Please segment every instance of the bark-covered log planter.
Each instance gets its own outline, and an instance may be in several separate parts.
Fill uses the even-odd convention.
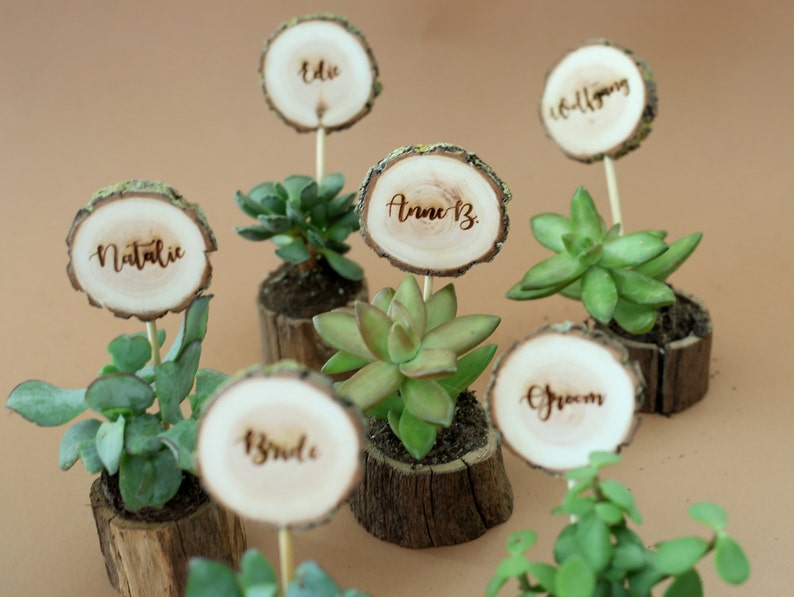
[[[314,370],[320,370],[334,352],[318,335],[312,323],[312,316],[341,307],[350,306],[357,300],[366,301],[369,295],[365,279],[355,281],[346,279],[338,274],[323,261],[318,261],[316,266],[304,272],[297,266],[287,263],[283,264],[266,278],[260,286],[257,300],[260,325],[262,353],[264,364],[272,364],[284,359],[293,359]]]
[[[236,568],[247,543],[242,521],[234,514],[218,506],[201,488],[196,477],[186,476],[178,494],[162,509],[145,508],[135,513],[125,510],[119,493],[117,478],[103,473],[92,485],[90,493],[91,505],[110,583],[125,597],[148,597],[155,595],[166,597],[182,597],[186,586],[188,561],[193,557],[202,557],[221,561]]]
[[[488,426],[484,411],[470,392],[460,395],[454,420],[450,427],[439,431],[437,444],[420,463],[412,458],[384,421],[371,419],[365,449],[365,471],[363,481],[350,500],[350,507],[356,519],[372,535],[403,547],[422,548],[459,544],[478,538],[490,528],[506,521],[512,513],[513,493],[506,473],[496,430]]]
[[[713,330],[710,316],[704,303],[694,296],[676,290],[677,301],[674,305],[660,309],[657,322],[651,331],[642,335],[631,335],[614,325],[605,330],[617,338],[627,347],[631,359],[637,361],[645,378],[646,390],[641,412],[667,414],[681,412],[701,400],[708,390],[710,360]]]

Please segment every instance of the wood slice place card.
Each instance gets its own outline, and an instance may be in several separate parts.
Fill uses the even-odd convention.
[[[492,423],[501,432],[506,445],[531,465],[555,473],[587,465],[589,454],[595,451],[617,451],[629,442],[638,421],[637,412],[643,385],[641,374],[634,363],[629,363],[625,348],[599,332],[594,332],[581,325],[566,323],[541,328],[516,344],[500,359],[486,393],[487,407]]]
[[[362,184],[357,210],[361,218],[361,231],[368,245],[401,270],[421,275],[438,276],[460,276],[476,263],[492,260],[499,251],[507,235],[508,223],[505,204],[511,197],[509,189],[481,159],[459,147],[447,144],[400,147],[370,169]]]
[[[78,212],[67,237],[69,260],[67,272],[74,288],[86,292],[91,304],[106,308],[119,317],[127,318],[134,316],[143,321],[155,320],[169,312],[180,312],[210,283],[211,271],[208,254],[217,248],[214,236],[198,206],[187,202],[172,188],[162,183],[142,180],[132,180],[99,190],[87,206]]]
[[[313,526],[326,520],[359,483],[362,475],[362,427],[357,412],[334,397],[330,380],[296,365],[283,366],[283,362],[268,368],[257,366],[234,378],[219,389],[202,418],[197,439],[197,458],[201,478],[206,489],[220,502],[240,515],[281,528]]]
[[[570,158],[589,163],[606,157],[617,158],[636,148],[651,130],[651,123],[657,112],[658,101],[653,75],[643,61],[628,50],[605,40],[594,40],[569,53],[548,73],[541,101],[540,116],[547,133]]]
[[[297,18],[285,23],[266,41],[261,55],[259,73],[262,90],[267,103],[285,122],[301,132],[313,131],[322,128],[328,131],[340,130],[349,127],[369,112],[382,87],[378,79],[378,70],[373,54],[362,33],[340,16],[323,14]]]

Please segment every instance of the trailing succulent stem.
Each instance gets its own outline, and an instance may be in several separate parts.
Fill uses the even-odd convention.
[[[687,510],[690,518],[709,527],[714,532],[710,539],[688,536],[658,543],[651,549],[629,526],[629,520],[641,525],[642,517],[628,488],[616,481],[599,479],[599,471],[603,466],[619,462],[621,457],[611,453],[596,452],[591,454],[589,466],[569,471],[565,477],[572,483],[562,503],[553,513],[570,516],[573,520],[559,534],[553,550],[556,566],[532,561],[522,554],[537,541],[537,533],[530,531],[520,531],[510,536],[507,543],[508,557],[500,563],[486,590],[486,597],[494,597],[509,580],[517,579],[521,595],[540,594],[561,597],[650,597],[654,587],[671,579],[664,593],[664,597],[699,597],[703,595],[702,582],[695,566],[710,552],[714,552],[714,562],[719,576],[726,582],[736,585],[743,583],[749,576],[749,564],[741,547],[725,530],[727,515],[721,507],[710,503],[696,503]]]
[[[193,456],[199,416],[206,401],[226,376],[218,371],[198,368],[202,342],[206,334],[210,295],[194,299],[186,312],[184,321],[177,338],[160,364],[151,365],[152,348],[145,333],[118,336],[107,346],[112,361],[102,369],[99,377],[84,389],[63,389],[41,381],[27,381],[14,388],[7,401],[8,407],[39,426],[53,426],[65,424],[89,410],[105,419],[90,418],[77,421],[66,430],[60,446],[59,463],[61,469],[68,470],[79,459],[92,475],[105,470],[112,475],[119,474],[119,487],[126,506],[133,511],[146,507],[161,507],[175,495],[181,484],[183,471],[198,474]],[[191,413],[187,418],[183,415],[181,405],[186,398],[189,402]],[[166,334],[160,329],[157,341],[162,346]]]
[[[360,280],[364,273],[360,266],[343,256],[351,247],[344,242],[351,232],[359,230],[360,223],[354,208],[355,193],[339,194],[344,184],[343,174],[327,174],[319,183],[309,176],[293,175],[281,182],[265,182],[255,186],[247,195],[237,190],[234,200],[243,212],[257,220],[257,224],[235,228],[236,232],[245,239],[255,241],[272,240],[278,247],[275,252],[284,261],[308,268],[313,267],[318,258],[323,258],[339,275],[351,280]]]
[[[475,348],[491,334],[500,322],[500,318],[488,315],[472,315],[457,317],[457,302],[454,286],[450,283],[425,301],[414,277],[409,274],[396,289],[386,288],[378,292],[370,303],[358,301],[353,308],[343,308],[316,316],[312,320],[319,335],[337,351],[322,368],[325,373],[334,374],[358,370],[353,376],[337,385],[338,393],[347,397],[367,414],[388,420],[391,428],[414,458],[422,459],[434,445],[438,428],[451,425],[458,395],[476,380],[492,359],[496,349],[493,344]]]
[[[675,303],[675,295],[665,281],[692,253],[700,242],[702,233],[693,233],[669,245],[664,241],[666,231],[650,229],[621,236],[619,224],[607,229],[588,191],[581,186],[573,195],[568,218],[558,214],[547,213],[533,217],[531,223],[532,231],[539,243],[557,254],[531,267],[521,280],[508,291],[507,297],[516,300],[530,300],[558,294],[581,301],[588,312],[596,321],[605,325],[614,320],[629,333],[638,334],[649,331],[657,320],[657,309]]]

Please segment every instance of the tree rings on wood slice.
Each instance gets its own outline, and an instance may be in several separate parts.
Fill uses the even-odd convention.
[[[567,323],[541,328],[513,346],[499,361],[487,391],[486,399],[492,423],[501,431],[505,444],[531,465],[556,473],[587,465],[589,453],[596,451],[617,451],[629,442],[638,421],[636,414],[643,386],[642,377],[635,365],[629,362],[625,348],[602,333],[590,331],[585,326]]]
[[[641,59],[628,50],[605,40],[595,40],[569,53],[548,73],[541,101],[540,116],[547,133],[570,158],[585,162],[593,162],[606,157],[617,158],[636,148],[651,130],[651,123],[657,112],[658,101],[653,75]]]
[[[285,122],[301,132],[323,129],[333,131],[349,127],[369,112],[381,89],[376,62],[369,46],[361,31],[353,27],[343,18],[333,15],[313,15],[292,20],[282,25],[266,42],[261,55],[259,72],[262,89],[267,103]]]
[[[102,189],[95,194],[88,206],[78,212],[67,238],[69,257],[67,272],[74,288],[86,292],[91,304],[106,308],[119,317],[127,318],[134,316],[143,321],[155,320],[169,312],[180,312],[210,284],[211,269],[207,253],[216,250],[216,242],[203,214],[197,205],[186,202],[174,189],[158,182],[134,180]]]
[[[459,147],[446,144],[426,145],[399,148],[370,169],[362,185],[357,209],[361,217],[361,231],[368,245],[398,268],[419,275],[442,276],[460,276],[476,263],[492,260],[500,249],[507,235],[508,223],[505,204],[511,197],[510,191],[486,163]]]
[[[292,363],[282,363],[270,368],[255,367],[234,378],[223,386],[212,400],[202,419],[197,440],[197,458],[202,480],[208,492],[220,502],[242,516],[270,524],[279,528],[312,526],[325,521],[360,482],[362,471],[362,427],[357,413],[334,396],[330,380]]]

